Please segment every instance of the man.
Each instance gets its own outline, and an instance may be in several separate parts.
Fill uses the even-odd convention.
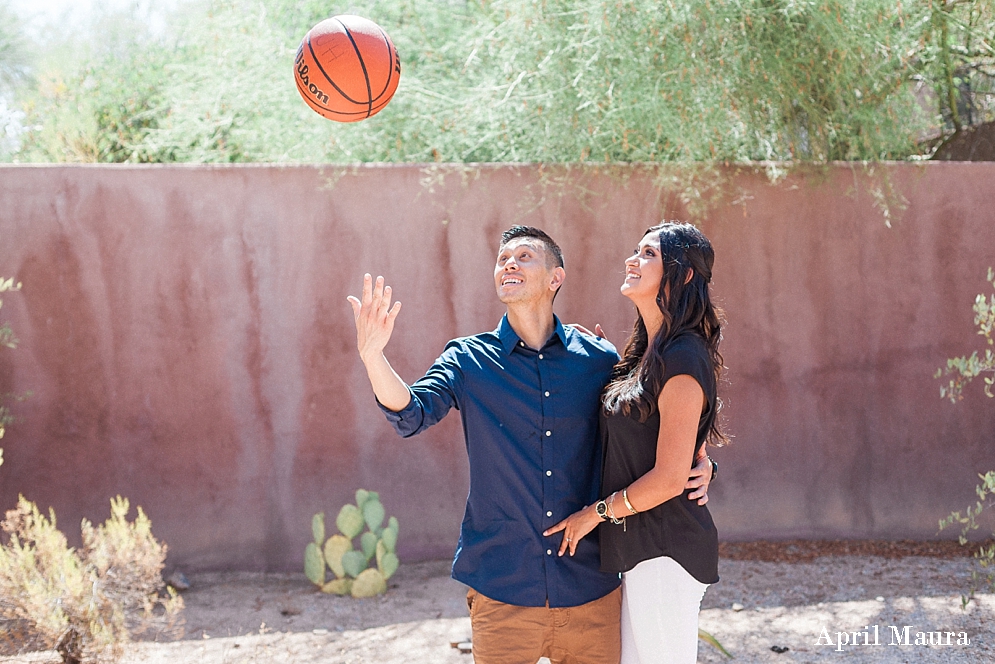
[[[365,275],[362,299],[349,296],[356,320],[358,347],[380,407],[401,436],[412,436],[441,420],[454,405],[460,410],[469,458],[470,490],[452,571],[453,578],[469,586],[468,599],[473,635],[473,654],[477,664],[531,664],[544,655],[555,663],[610,664],[618,662],[620,649],[620,592],[618,576],[600,572],[597,539],[593,534],[579,541],[574,556],[557,556],[560,542],[542,535],[543,531],[599,498],[601,453],[597,432],[600,395],[619,356],[610,342],[561,324],[553,312],[553,299],[566,277],[561,250],[544,231],[517,225],[503,234],[494,272],[495,289],[508,310],[496,330],[451,341],[427,373],[410,387],[394,372],[383,353],[400,309],[382,278]],[[691,482],[706,501],[708,461],[699,462]]]

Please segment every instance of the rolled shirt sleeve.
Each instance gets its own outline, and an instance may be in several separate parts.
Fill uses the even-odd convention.
[[[459,364],[459,355],[462,346],[457,339],[448,343],[442,354],[433,364],[423,377],[408,387],[411,398],[407,406],[400,411],[393,411],[387,408],[377,400],[377,404],[388,421],[399,435],[406,438],[417,434],[442,420],[452,407],[460,409],[459,400],[462,383],[462,374]]]

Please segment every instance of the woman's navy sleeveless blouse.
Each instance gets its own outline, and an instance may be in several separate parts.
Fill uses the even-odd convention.
[[[668,555],[702,584],[717,583],[718,546],[716,529],[708,509],[687,498],[688,491],[648,511],[627,517],[625,527],[606,521],[600,525],[601,569],[607,572],[626,572],[645,560]],[[632,407],[628,415],[600,415],[600,433],[604,452],[601,496],[626,488],[655,466],[660,417],[656,411],[644,422],[640,422],[638,408]],[[716,405],[716,385],[707,346],[699,334],[687,333],[676,337],[664,352],[665,374],[663,384],[673,376],[687,374],[698,380],[708,404],[701,414],[695,448],[695,457],[707,434],[707,422]],[[616,514],[620,516],[626,511],[621,500],[615,500]]]

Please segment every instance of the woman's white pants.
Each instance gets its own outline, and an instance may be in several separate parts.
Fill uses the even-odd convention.
[[[621,664],[695,664],[697,657],[698,629],[698,615],[702,598],[707,586],[694,579],[680,564],[668,557],[658,557],[640,563],[622,575],[621,644]]]

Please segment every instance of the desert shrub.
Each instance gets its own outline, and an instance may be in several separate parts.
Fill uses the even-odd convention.
[[[962,546],[966,546],[968,542],[967,536],[980,528],[978,520],[985,509],[995,506],[995,471],[990,471],[984,475],[978,475],[982,482],[975,488],[978,499],[974,506],[969,506],[962,515],[958,510],[939,522],[940,530],[958,523],[962,529],[958,540]],[[974,556],[978,566],[972,572],[971,584],[968,593],[962,596],[962,602],[965,607],[977,591],[985,589],[989,592],[995,592],[995,532],[990,541],[979,546]]]
[[[937,370],[935,377],[952,376],[940,389],[941,398],[947,398],[954,403],[963,400],[963,388],[975,378],[987,374],[995,374],[995,356],[991,348],[995,345],[995,291],[987,298],[982,294],[977,295],[973,308],[975,315],[974,322],[978,327],[978,334],[984,337],[987,345],[982,356],[975,350],[971,355],[948,359],[946,367]],[[969,506],[963,514],[957,510],[939,521],[940,530],[958,523],[963,528],[958,540],[963,547],[968,544],[967,536],[972,532],[979,529],[978,519],[986,508],[995,505],[992,500],[995,495],[995,471],[990,471],[980,476],[981,482],[975,489],[978,500],[974,506]],[[987,588],[995,593],[995,532],[993,540],[979,547],[974,555],[979,567],[972,571],[972,579],[969,592],[961,598],[965,607],[978,589]],[[983,391],[990,398],[995,397],[992,390],[995,377],[985,376]],[[988,268],[987,279],[995,290],[995,270]]]
[[[993,353],[995,328],[995,270],[989,267],[987,277],[994,291],[987,299],[984,294],[977,294],[973,308],[975,315],[974,322],[978,327],[978,334],[984,337],[987,347],[981,355],[975,350],[971,355],[948,359],[946,367],[937,370],[935,377],[952,376],[946,385],[940,387],[941,398],[948,398],[955,403],[963,398],[963,388],[974,379],[985,374],[994,374],[990,376],[983,376],[984,392],[989,398],[995,398],[992,388],[995,383],[995,353]]]
[[[86,520],[82,522],[83,545],[79,550],[69,547],[65,535],[58,530],[54,510],[42,515],[37,506],[21,496],[16,509],[9,511],[1,525],[7,540],[0,548],[0,651],[6,654],[53,648],[67,664],[112,661],[121,655],[123,646],[134,634],[171,635],[179,630],[182,599],[163,583],[161,575],[167,547],[153,538],[150,521],[139,506],[135,520],[128,522],[129,502],[123,498],[112,499],[110,519],[96,527]]]

